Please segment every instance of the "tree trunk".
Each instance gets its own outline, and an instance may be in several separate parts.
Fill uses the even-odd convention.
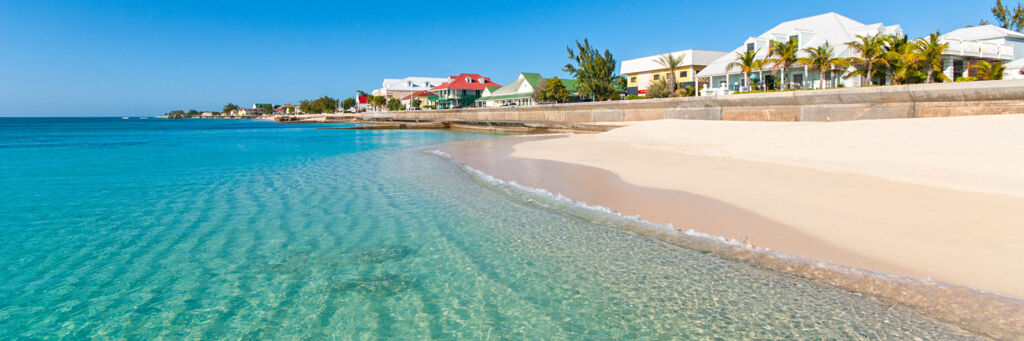
[[[867,74],[868,86],[873,86],[873,82],[872,78],[873,78],[872,70],[872,66],[870,60],[868,63],[867,70]]]
[[[825,79],[825,72],[823,69],[821,72],[820,70],[820,75],[821,81],[820,79],[821,85],[821,89],[825,89],[826,88]]]

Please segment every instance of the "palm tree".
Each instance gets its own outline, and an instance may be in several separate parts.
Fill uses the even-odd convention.
[[[886,52],[886,58],[889,62],[890,66],[890,71],[892,75],[892,80],[894,84],[904,84],[912,78],[916,73],[920,74],[919,67],[924,61],[916,44],[909,43],[903,44],[896,50]]]
[[[907,48],[908,45],[912,45],[907,35],[902,34],[890,34],[882,36],[883,48],[883,57],[887,60],[886,75],[893,74],[892,77],[895,77],[895,64],[899,63],[902,55],[906,52],[912,50]],[[908,70],[904,69],[900,70],[905,72]],[[895,78],[892,83],[896,83]]]
[[[855,41],[847,42],[846,45],[855,52],[860,54],[860,57],[852,57],[848,58],[848,63],[854,64],[865,65],[866,69],[859,69],[853,72],[849,75],[863,76],[867,78],[869,87],[873,85],[873,79],[875,75],[876,65],[884,67],[889,65],[884,56],[883,46],[884,42],[880,35],[869,36],[857,35]]]
[[[739,68],[744,74],[744,86],[749,87],[750,74],[753,70],[757,70],[761,68],[763,64],[763,60],[759,60],[757,56],[759,50],[750,50],[743,52],[735,52],[736,56],[736,60],[728,64],[726,69],[727,73],[735,68]]]
[[[654,61],[665,67],[670,69],[670,73],[667,78],[668,86],[669,91],[674,93],[676,88],[676,79],[675,77],[676,71],[681,64],[683,60],[683,55],[676,56],[670,53],[662,55]]]
[[[798,45],[796,40],[790,40],[786,42],[771,41],[769,54],[773,57],[766,61],[773,63],[773,72],[781,69],[782,86],[782,90],[787,89],[786,78],[786,71],[795,64],[798,59],[797,55],[798,49]]]
[[[809,67],[810,69],[819,71],[820,77],[820,88],[825,89],[825,76],[827,72],[836,72],[835,67],[844,65],[844,59],[835,57],[833,48],[827,42],[820,46],[812,48],[806,48],[803,50],[807,55],[807,57],[799,58],[798,62]]]
[[[990,80],[999,80],[1003,79],[1005,68],[1002,63],[989,63],[985,61],[980,61],[975,65],[971,67],[976,71],[976,75],[979,79]]]
[[[939,71],[938,78],[944,81],[949,81],[949,79],[945,74],[941,72],[943,67],[942,62],[942,54],[949,46],[949,42],[940,42],[940,33],[937,31],[932,33],[926,38],[919,38],[915,41],[919,48],[919,52],[926,66],[927,72],[927,83],[932,83],[935,75],[935,71]]]

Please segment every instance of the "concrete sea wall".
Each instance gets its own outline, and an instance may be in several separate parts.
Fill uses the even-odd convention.
[[[1007,80],[952,83],[926,84],[744,94],[718,96],[559,104],[522,107],[478,108],[367,113],[362,116],[367,120],[437,121],[499,122],[506,121],[529,122],[578,123],[633,121],[667,119],[737,120],[742,121],[839,121],[867,119],[933,117],[1024,113],[1024,80]]]

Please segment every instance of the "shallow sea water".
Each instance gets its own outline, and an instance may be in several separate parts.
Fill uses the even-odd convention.
[[[903,307],[648,238],[626,230],[614,216],[585,210],[489,181],[431,152],[435,145],[496,135],[409,130],[351,131],[312,129],[317,125],[285,125],[258,121],[74,119],[0,119],[0,322],[0,339],[26,338],[313,339],[338,338],[467,339],[974,339],[972,335]]]

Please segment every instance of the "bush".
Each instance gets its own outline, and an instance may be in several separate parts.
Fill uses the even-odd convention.
[[[644,99],[645,97],[637,95],[628,95],[624,98],[627,100],[635,100]]]
[[[957,82],[968,82],[977,81],[977,78],[975,77],[958,77],[954,80]]]

